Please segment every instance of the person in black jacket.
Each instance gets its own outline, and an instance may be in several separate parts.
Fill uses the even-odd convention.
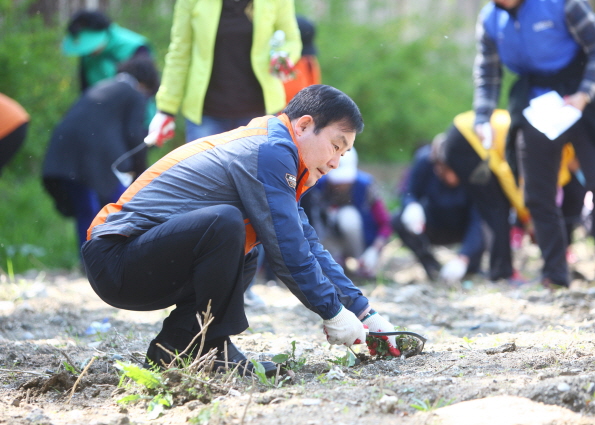
[[[442,279],[453,282],[461,279],[467,274],[478,273],[485,245],[480,216],[468,193],[452,170],[443,163],[437,160],[436,141],[431,145],[423,146],[416,151],[409,176],[402,195],[402,207],[392,218],[393,229],[399,236],[404,246],[410,249],[424,268],[430,280]],[[440,264],[432,252],[433,245],[461,244],[457,255],[444,265]]]
[[[90,88],[77,100],[54,130],[46,154],[42,170],[44,186],[54,199],[56,207],[61,214],[68,217],[75,217],[79,246],[86,240],[87,230],[95,216],[105,204],[116,201],[133,179],[146,169],[146,145],[143,140],[147,133],[144,121],[147,100],[156,92],[159,84],[158,73],[151,59],[139,57],[122,63],[115,77],[101,82]]]

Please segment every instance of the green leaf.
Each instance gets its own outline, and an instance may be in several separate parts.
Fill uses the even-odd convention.
[[[78,371],[71,365],[68,362],[64,361],[63,360],[63,364],[66,370],[74,375],[78,375]]]
[[[143,398],[142,396],[137,394],[132,394],[134,395],[129,395],[117,400],[117,403],[125,405]]]
[[[255,373],[259,376],[263,375],[266,376],[266,371],[263,365],[259,362],[252,360],[252,361],[254,365]]]
[[[132,364],[126,364],[118,361],[117,363],[119,367],[125,375],[139,384],[144,386],[149,389],[153,389],[159,387],[162,383],[159,374]]]
[[[348,351],[346,355],[345,362],[345,366],[350,367],[354,366],[356,363],[356,358],[354,354],[350,351]]]
[[[289,355],[287,354],[276,354],[272,359],[272,361],[278,364],[284,363],[285,362],[289,359]]]

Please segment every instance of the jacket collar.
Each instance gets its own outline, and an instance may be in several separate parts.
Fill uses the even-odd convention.
[[[293,141],[297,148],[298,152],[298,170],[296,192],[296,201],[299,201],[301,197],[309,188],[305,183],[309,176],[309,171],[306,166],[302,158],[301,151],[299,146],[296,140],[295,136],[291,122],[286,114],[280,114],[278,118],[288,129]]]

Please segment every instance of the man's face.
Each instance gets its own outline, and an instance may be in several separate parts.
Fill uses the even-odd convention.
[[[508,10],[513,9],[518,6],[521,2],[523,0],[494,0],[494,3],[504,9]]]
[[[316,135],[314,131],[315,125],[313,117],[306,115],[292,121],[294,131],[301,155],[309,171],[309,177],[305,184],[310,187],[314,185],[323,175],[327,174],[330,170],[338,167],[341,156],[353,147],[356,134],[354,131],[345,131],[339,123],[333,123],[323,128]]]

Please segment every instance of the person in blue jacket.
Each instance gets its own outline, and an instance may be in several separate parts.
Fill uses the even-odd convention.
[[[474,97],[475,131],[482,140],[492,129],[486,125],[498,103],[502,84],[503,66],[518,76],[510,91],[508,108],[512,117],[507,142],[507,159],[524,183],[524,198],[534,223],[536,240],[541,250],[543,262],[541,282],[544,287],[552,288],[569,287],[569,275],[565,252],[567,243],[562,212],[556,202],[558,171],[560,167],[562,146],[571,141],[581,163],[587,190],[595,190],[595,108],[592,103],[595,92],[595,17],[588,0],[492,0],[480,11],[476,28],[478,49],[474,67],[475,93]],[[528,122],[522,113],[531,100],[553,90],[563,97],[565,104],[573,106],[582,112],[582,118],[552,141]]]
[[[379,191],[373,176],[359,169],[357,152],[353,149],[344,155],[338,168],[323,176],[313,190],[304,198],[309,200],[310,207],[307,213],[323,244],[337,262],[347,268],[346,260],[350,258],[357,259],[357,267],[353,267],[353,271],[362,277],[371,278],[376,276],[380,255],[392,232],[389,213]]]
[[[404,245],[410,249],[424,268],[429,279],[433,281],[442,278],[447,281],[458,281],[466,275],[478,272],[485,246],[480,215],[468,193],[461,184],[456,174],[445,164],[436,160],[436,141],[432,145],[424,145],[416,151],[406,185],[402,195],[401,208],[392,218],[393,229],[399,236]],[[439,264],[432,251],[432,245],[448,245],[460,243],[460,248],[457,255],[444,265]]]
[[[280,115],[260,117],[235,130],[193,141],[169,153],[143,173],[115,203],[105,206],[91,224],[81,252],[88,279],[98,296],[111,306],[138,311],[155,310],[175,306],[147,350],[147,363],[162,367],[176,361],[172,354],[189,348],[191,358],[199,355],[200,340],[192,344],[193,339],[201,330],[195,316],[210,309],[214,319],[206,332],[203,351],[217,350],[217,366],[239,365],[240,372],[254,367],[229,339],[249,328],[244,308],[243,292],[254,276],[257,254],[256,246],[261,242],[272,270],[303,304],[320,316],[329,343],[351,345],[365,342],[365,324],[371,330],[394,330],[389,321],[374,311],[365,297],[322,246],[299,204],[301,196],[324,175],[338,167],[342,155],[352,148],[357,133],[363,131],[363,121],[357,105],[344,93],[330,86],[312,85],[299,92]],[[276,374],[275,364],[265,362],[266,374]],[[396,347],[394,336],[388,340]]]

